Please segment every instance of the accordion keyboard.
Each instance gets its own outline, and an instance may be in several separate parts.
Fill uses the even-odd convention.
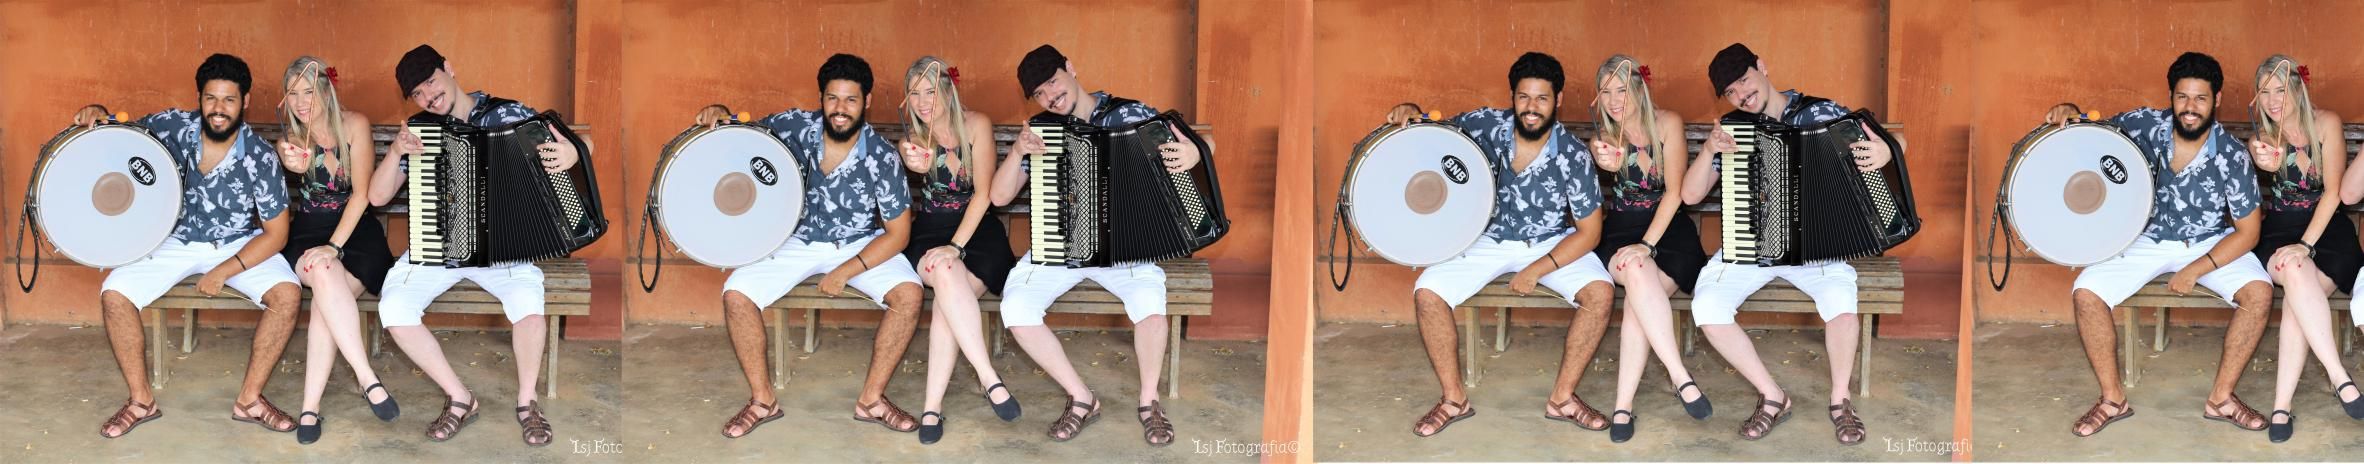
[[[1758,135],[1753,125],[1739,124],[1724,124],[1719,127],[1733,137],[1738,149],[1721,155],[1722,170],[1720,184],[1723,211],[1721,223],[1724,260],[1728,262],[1755,262],[1758,257],[1758,239],[1754,232],[1754,213],[1757,207],[1751,183],[1754,178],[1750,163],[1758,147]]]
[[[1039,263],[1056,263],[1065,261],[1068,238],[1061,234],[1066,216],[1057,195],[1045,195],[1038,192],[1055,192],[1059,190],[1066,154],[1066,139],[1063,127],[1035,125],[1028,129],[1043,140],[1046,148],[1044,152],[1030,156],[1031,171],[1029,181],[1029,191],[1038,193],[1029,195],[1031,211],[1029,215],[1032,259]]]
[[[442,193],[435,189],[441,183],[437,176],[437,170],[444,152],[445,138],[441,128],[429,125],[409,125],[407,130],[422,141],[425,148],[422,153],[410,157],[406,184],[409,212],[409,253],[411,261],[418,263],[441,263],[444,259],[444,215],[437,200]]]

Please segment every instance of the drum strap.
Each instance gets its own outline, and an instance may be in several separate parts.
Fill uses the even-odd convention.
[[[1325,251],[1331,252],[1330,260],[1327,264],[1330,278],[1335,290],[1342,292],[1351,278],[1354,261],[1353,231],[1346,217],[1346,203],[1341,200],[1334,211],[1333,220],[1333,227],[1329,232],[1329,236],[1325,245]],[[1341,229],[1345,229],[1349,235],[1348,241],[1343,260],[1346,264],[1346,272],[1342,278],[1338,271],[1338,264],[1341,259],[1337,252],[1338,233]]]
[[[2016,236],[2011,227],[2003,227],[2008,218],[2004,210],[2001,192],[1998,192],[1998,200],[1991,216],[1989,233],[1985,240],[1987,274],[1992,288],[1999,293],[2007,284],[2014,258],[2012,244]],[[2001,258],[2003,269],[1999,278],[1995,271],[1996,259],[1995,250],[1998,227],[2005,237],[2001,243],[2003,253]]]
[[[15,239],[15,243],[12,252],[18,259],[14,264],[21,291],[28,294],[37,282],[40,269],[40,262],[41,254],[37,248],[31,255],[33,263],[33,269],[30,279],[26,278],[27,274],[24,270],[23,254],[23,247],[28,230],[37,235],[42,234],[39,227],[32,224],[34,220],[34,212],[31,206],[27,205],[20,217],[20,227]]]
[[[649,223],[653,221],[653,217],[655,206],[652,204],[643,210],[644,217],[641,223],[639,236],[634,245],[636,261],[635,270],[645,293],[652,293],[657,281],[661,278],[663,249],[660,247],[654,257],[656,261],[655,271],[651,273],[645,271],[649,266],[649,255],[646,251],[646,247],[650,233]]]

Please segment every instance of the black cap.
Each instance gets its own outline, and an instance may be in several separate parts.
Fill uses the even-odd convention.
[[[395,68],[397,82],[404,98],[408,99],[416,87],[431,77],[435,71],[443,67],[446,59],[429,45],[422,44],[406,53]]]
[[[1026,54],[1017,68],[1017,72],[1022,94],[1031,96],[1034,90],[1048,80],[1059,70],[1065,67],[1068,62],[1067,58],[1054,47],[1048,44],[1044,44]]]
[[[1743,44],[1735,43],[1717,53],[1708,68],[1709,76],[1716,95],[1723,96],[1727,87],[1744,76],[1746,72],[1757,64],[1759,57]]]

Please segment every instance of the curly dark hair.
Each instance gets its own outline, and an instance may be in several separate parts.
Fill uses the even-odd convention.
[[[830,81],[839,80],[847,80],[858,84],[866,97],[873,89],[873,80],[871,68],[865,60],[857,56],[841,53],[831,56],[819,69],[816,82],[824,91]]]
[[[1538,52],[1526,52],[1511,67],[1508,74],[1508,82],[1514,90],[1521,80],[1531,78],[1542,79],[1549,82],[1554,93],[1560,93],[1565,83],[1564,68],[1558,60],[1550,55]]]
[[[2208,55],[2196,52],[2184,52],[2171,66],[2168,71],[2167,82],[2172,90],[2181,79],[2192,78],[2202,79],[2211,85],[2211,93],[2221,92],[2224,79],[2222,70],[2217,60]]]
[[[232,55],[216,53],[207,58],[196,71],[195,80],[198,91],[202,92],[208,82],[216,80],[224,80],[236,83],[242,96],[250,91],[252,82],[248,65],[241,59]]]

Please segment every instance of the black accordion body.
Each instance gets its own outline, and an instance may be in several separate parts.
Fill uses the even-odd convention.
[[[480,128],[447,116],[421,112],[409,119],[406,130],[422,139],[426,152],[411,158],[406,186],[410,210],[410,262],[449,267],[484,267],[565,256],[597,240],[609,226],[602,210],[589,151],[556,112],[547,112],[502,127]],[[569,170],[551,174],[542,167],[537,146],[562,136],[576,148],[579,160]]]
[[[1723,262],[1769,266],[1792,265],[1879,255],[1911,238],[1920,228],[1902,150],[1869,111],[1858,111],[1813,127],[1792,127],[1757,115],[1738,112],[1726,115],[1719,126],[1734,137],[1739,151],[1722,155],[1721,192],[1723,209]],[[1893,158],[1878,171],[1864,172],[1857,168],[1850,144],[1871,139],[1864,132],[1866,126],[1888,145]]]
[[[1183,258],[1218,241],[1229,229],[1211,152],[1177,112],[1169,112],[1122,128],[1104,128],[1073,117],[1046,112],[1031,118],[1028,129],[1044,140],[1048,152],[1028,157],[1032,172],[1027,186],[1031,202],[1032,260],[1037,263],[1073,267],[1100,267]],[[1168,173],[1158,147],[1174,140],[1177,129],[1188,143],[1195,144],[1202,156],[1196,167],[1181,173]]]

